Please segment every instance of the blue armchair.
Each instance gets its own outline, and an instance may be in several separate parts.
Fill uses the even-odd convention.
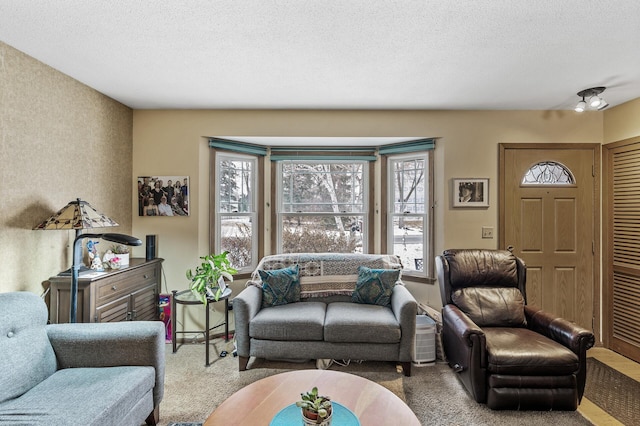
[[[0,397],[0,424],[23,425],[128,425],[137,426],[144,423],[154,425],[158,422],[159,406],[164,390],[164,365],[165,333],[163,322],[139,322],[63,324],[47,325],[47,307],[41,298],[30,292],[0,293]]]

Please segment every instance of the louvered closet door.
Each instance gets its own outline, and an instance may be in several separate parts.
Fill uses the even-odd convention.
[[[639,362],[640,362],[640,140],[630,140],[607,145],[605,151],[606,156],[604,164],[609,169],[605,171],[607,190],[608,220],[606,224],[608,241],[608,256],[604,259],[608,264],[605,289],[608,297],[608,310],[605,314],[608,320],[609,348]]]

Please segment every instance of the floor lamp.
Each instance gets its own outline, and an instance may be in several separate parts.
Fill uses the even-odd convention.
[[[76,274],[84,266],[82,263],[82,251],[80,247],[76,248],[76,244],[84,238],[89,236],[89,234],[82,234],[82,229],[97,228],[103,228],[119,226],[115,221],[104,214],[99,212],[95,209],[87,202],[78,198],[71,202],[47,219],[33,228],[35,230],[54,230],[58,229],[67,230],[75,230],[76,234],[73,246],[73,256],[72,267],[70,272],[73,277],[75,267],[77,267]],[[77,275],[76,275],[75,284],[76,282],[75,293],[73,289],[73,278],[71,296],[72,304],[70,317],[72,322],[76,322],[75,317],[77,309]],[[132,245],[141,245],[140,239],[137,244],[129,244]],[[110,235],[123,235],[121,234],[107,234]],[[124,236],[129,238],[133,237]]]
[[[79,260],[82,254],[82,240],[85,238],[99,238],[108,241],[131,246],[139,246],[143,243],[137,238],[123,234],[114,233],[94,234],[85,233],[79,235],[74,239],[73,250],[72,281],[71,285],[70,308],[70,323],[76,323],[77,307],[77,303],[78,283],[80,264]]]

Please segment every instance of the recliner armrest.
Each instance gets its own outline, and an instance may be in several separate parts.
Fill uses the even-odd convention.
[[[579,362],[579,369],[576,375],[577,379],[577,383],[578,401],[581,401],[586,383],[586,351],[595,345],[595,336],[591,331],[572,323],[565,319],[557,317],[536,307],[525,305],[525,314],[528,328],[549,338],[561,344],[571,350],[578,356]]]
[[[443,338],[450,365],[456,369],[475,369],[486,368],[486,339],[485,334],[482,329],[478,326],[462,311],[456,306],[452,304],[444,305],[442,310],[443,326]],[[459,367],[455,367],[456,363]]]
[[[486,338],[485,333],[463,312],[456,305],[448,304],[442,308],[443,332],[443,342],[449,365],[456,371],[468,390],[478,402],[486,402],[486,367],[487,363]]]
[[[93,368],[119,366],[151,366],[155,368],[154,406],[158,406],[163,397],[164,391],[165,359],[165,325],[159,321],[138,321],[136,322],[99,323],[52,324],[45,327],[57,359],[59,368],[75,368],[80,367]]]
[[[468,346],[472,346],[473,342],[471,338],[472,335],[483,336],[484,338],[484,333],[480,327],[475,324],[469,317],[456,306],[451,304],[449,304],[443,307],[443,323],[446,316],[447,323],[451,328],[451,332],[460,338],[460,340],[465,341]]]
[[[525,305],[525,314],[527,322],[527,327],[534,331],[544,335],[549,338],[565,346],[578,355],[583,354],[595,344],[595,338],[592,332],[565,319],[557,317],[536,307]]]

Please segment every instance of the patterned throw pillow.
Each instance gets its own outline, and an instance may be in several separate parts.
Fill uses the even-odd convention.
[[[358,277],[355,290],[352,294],[352,302],[367,304],[373,304],[387,306],[391,305],[391,295],[394,287],[400,276],[400,270],[390,269],[372,269],[361,265],[358,269]]]
[[[263,289],[262,307],[277,306],[300,301],[301,288],[299,278],[299,269],[297,264],[287,268],[267,271],[263,270],[258,271],[263,283],[262,289]]]

